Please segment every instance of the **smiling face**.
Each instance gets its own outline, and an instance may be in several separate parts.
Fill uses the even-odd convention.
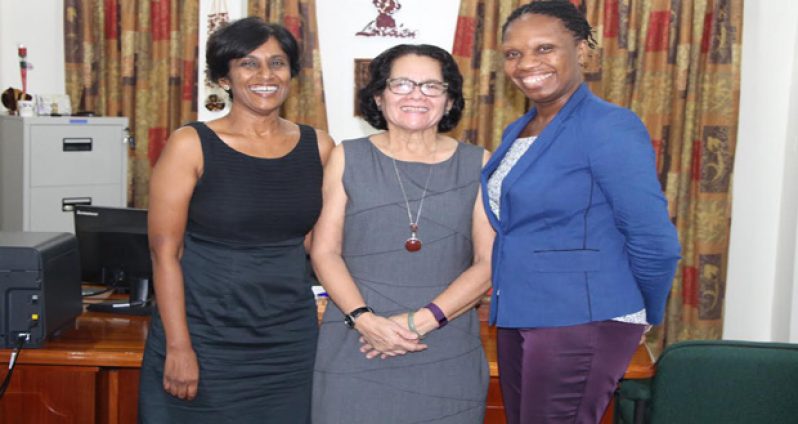
[[[508,76],[538,108],[549,107],[559,110],[567,101],[583,80],[580,64],[588,48],[586,42],[576,40],[573,35],[558,18],[537,14],[524,14],[510,24],[504,36],[502,47],[504,58],[504,71]]]
[[[432,130],[437,132],[437,127],[445,112],[451,105],[451,101],[446,94],[434,97],[430,97],[421,93],[420,87],[416,86],[407,94],[395,94],[387,86],[379,96],[375,97],[375,101],[381,109],[389,130],[420,131]],[[444,83],[440,63],[433,58],[412,54],[408,54],[397,58],[393,61],[389,79],[407,79],[418,83],[431,82]]]
[[[230,70],[227,77],[219,79],[220,85],[229,85],[233,95],[233,107],[238,109],[242,107],[260,113],[267,113],[278,110],[288,96],[291,78],[290,61],[278,42],[275,38],[271,37],[257,48],[244,57],[231,60],[229,66]]]

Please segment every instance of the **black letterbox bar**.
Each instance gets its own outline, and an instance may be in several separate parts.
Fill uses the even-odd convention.
[[[92,205],[92,197],[70,197],[68,198],[62,198],[62,211],[67,212],[72,212],[75,206],[80,205]]]
[[[62,145],[64,153],[65,152],[92,151],[93,138],[63,138],[63,143]]]

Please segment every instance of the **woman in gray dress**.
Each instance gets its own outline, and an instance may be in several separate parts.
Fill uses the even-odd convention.
[[[479,172],[489,154],[483,149],[439,134],[456,126],[463,108],[462,78],[452,57],[443,49],[427,45],[400,45],[383,52],[370,64],[370,82],[359,94],[360,107],[370,125],[385,131],[366,138],[345,141],[335,148],[325,169],[322,213],[314,229],[311,256],[315,270],[334,303],[328,306],[321,326],[314,377],[313,423],[482,423],[489,373],[479,334],[479,323],[474,307],[490,285],[490,258],[494,234],[479,201]]]

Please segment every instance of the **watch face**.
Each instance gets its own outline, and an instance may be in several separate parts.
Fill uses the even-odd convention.
[[[350,328],[354,328],[354,322],[351,316],[347,315],[345,316],[344,317],[344,322],[346,326]]]

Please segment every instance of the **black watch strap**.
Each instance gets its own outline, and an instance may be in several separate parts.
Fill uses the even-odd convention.
[[[348,314],[344,318],[344,323],[350,328],[354,328],[355,324],[355,319],[364,313],[369,312],[374,313],[373,309],[367,306],[363,306],[355,309]]]

